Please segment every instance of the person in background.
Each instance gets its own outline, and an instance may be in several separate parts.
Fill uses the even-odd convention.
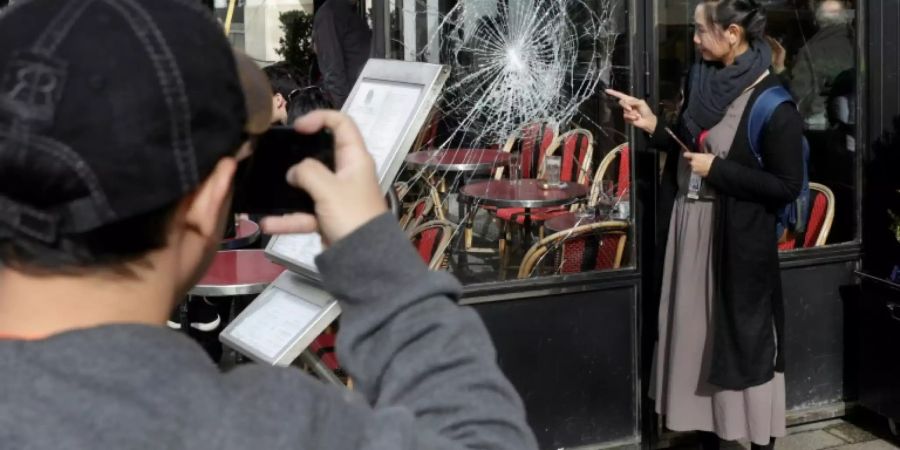
[[[800,111],[808,130],[825,130],[828,126],[826,99],[833,83],[838,75],[856,66],[856,45],[852,26],[853,14],[845,0],[816,0],[815,5],[815,18],[819,29],[798,52],[789,71],[789,83],[791,90],[797,99]]]
[[[316,212],[267,219],[262,226],[273,233],[321,232],[330,247],[316,259],[324,288],[339,301],[343,314],[337,355],[355,382],[353,392],[327,385],[295,369],[246,364],[222,374],[193,340],[162,327],[173,307],[205,272],[221,240],[237,162],[253,153],[248,137],[265,131],[271,124],[271,94],[264,76],[248,57],[236,55],[210,12],[200,2],[177,0],[29,0],[0,15],[0,149],[0,439],[4,448],[128,449],[167,448],[373,450],[457,449],[536,450],[520,397],[500,371],[487,330],[474,310],[457,306],[463,288],[450,274],[429,271],[385,205],[372,160],[352,119],[335,111],[317,111],[292,124],[302,134],[329,128],[335,136],[335,172],[314,160],[301,161],[285,175],[292,185],[311,194]]]
[[[606,91],[619,99],[626,121],[650,134],[654,148],[668,152],[660,204],[672,205],[663,267],[657,343],[650,393],[667,428],[677,431],[698,431],[705,449],[719,449],[721,440],[750,439],[753,449],[772,449],[775,437],[786,435],[783,310],[776,231],[776,210],[799,196],[803,177],[802,121],[793,103],[780,104],[763,130],[761,145],[762,167],[749,147],[747,120],[755,100],[768,88],[780,86],[780,81],[770,70],[773,54],[765,39],[766,15],[760,1],[744,0],[703,1],[696,7],[694,42],[701,58],[692,68],[686,88],[686,103],[672,132],[678,140],[669,135],[669,125],[655,115],[645,101],[614,91]]]
[[[319,67],[323,80],[323,87],[334,107],[338,109],[342,107],[371,54],[371,30],[363,17],[357,13],[357,0],[327,0],[316,12],[314,19],[313,32],[314,47]]]
[[[273,94],[272,101],[272,112],[273,123],[283,125],[288,124],[288,105],[292,94],[298,91],[301,87],[302,80],[298,79],[297,73],[287,63],[282,61],[265,67],[263,69],[271,84]]]
[[[852,213],[856,202],[855,173],[856,126],[855,122],[856,98],[856,66],[857,48],[853,24],[854,12],[847,0],[815,0],[813,4],[818,30],[797,53],[789,70],[785,72],[788,87],[798,101],[798,106],[805,123],[806,135],[810,145],[809,175],[811,180],[825,185],[831,189],[835,197],[835,206],[837,213],[831,228],[830,239],[836,241],[853,240],[856,224]]]
[[[292,123],[297,119],[313,111],[320,109],[326,109],[330,108],[330,103],[324,91],[318,86],[312,85],[300,89],[293,93],[288,108],[288,123]]]

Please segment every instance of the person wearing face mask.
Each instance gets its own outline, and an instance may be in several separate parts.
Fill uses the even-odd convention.
[[[704,448],[719,449],[720,440],[750,439],[754,449],[772,449],[775,437],[785,436],[785,407],[783,310],[776,233],[776,210],[799,196],[803,177],[802,121],[793,103],[781,103],[763,129],[759,162],[750,149],[747,122],[752,106],[761,93],[781,83],[770,70],[773,54],[765,38],[766,13],[756,0],[704,1],[696,7],[694,41],[700,57],[687,80],[685,104],[675,125],[658,118],[644,101],[612,90],[606,92],[618,98],[626,121],[650,134],[653,147],[669,153],[661,188],[662,220],[670,218],[662,274],[658,335],[651,386],[657,412],[665,417],[665,426],[676,431],[698,431]]]

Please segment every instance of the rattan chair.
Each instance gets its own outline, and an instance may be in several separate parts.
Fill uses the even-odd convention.
[[[422,224],[413,229],[410,235],[410,240],[416,248],[423,259],[431,270],[440,270],[447,267],[447,251],[456,227],[453,223],[445,220],[434,220]]]
[[[810,214],[808,219],[806,232],[802,234],[802,244],[800,248],[804,248],[817,247],[826,245],[834,219],[835,211],[835,197],[831,189],[821,183],[810,182]],[[790,250],[798,248],[796,236],[779,244],[779,250]]]
[[[519,268],[518,278],[529,278],[547,257],[552,257],[553,267],[552,274],[577,273],[592,270],[609,270],[619,268],[623,260],[629,224],[621,221],[606,221],[581,226],[555,233],[534,244],[525,255]]]
[[[543,158],[554,146],[558,145],[558,131],[559,127],[556,122],[533,122],[525,125],[520,130],[509,137],[502,148],[503,152],[520,154],[521,178],[536,178],[543,162]],[[500,167],[494,171],[494,178],[498,180],[503,178],[506,168]]]
[[[596,203],[601,193],[602,181],[612,179],[616,182],[616,194],[621,195],[630,188],[630,150],[629,143],[626,142],[614,148],[605,155],[598,166],[589,202],[592,204]],[[612,170],[613,166],[617,169],[614,178]]]

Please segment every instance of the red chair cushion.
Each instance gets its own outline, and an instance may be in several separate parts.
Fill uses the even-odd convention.
[[[413,217],[417,219],[424,217],[429,211],[428,205],[428,201],[422,201],[416,205],[413,213]]]
[[[587,136],[583,134],[574,134],[568,136],[562,146],[562,164],[560,177],[562,181],[571,182],[577,182],[582,174],[583,167],[582,167],[590,147],[590,142]],[[584,180],[589,183],[591,180]]]
[[[569,213],[569,210],[564,208],[545,208],[547,209],[533,210],[531,214],[531,218],[532,222],[538,222],[536,223],[544,222],[555,217]],[[525,223],[525,218],[524,213],[515,217],[517,223],[521,225]]]
[[[326,331],[319,335],[310,345],[310,350],[319,357],[319,358],[330,370],[335,371],[340,369],[340,365],[334,350],[335,349],[336,335]]]
[[[812,205],[802,248],[807,248],[814,247],[817,239],[823,228],[827,210],[827,198],[823,193],[816,191],[812,191]],[[791,250],[797,248],[796,238],[792,238],[778,245],[779,251]]]
[[[617,234],[605,234],[601,235],[589,234],[564,241],[562,248],[562,253],[560,265],[560,273],[566,274],[586,272],[596,270],[606,270],[613,269],[618,251],[618,244],[621,236]]]
[[[530,217],[533,222],[543,222],[559,215],[565,214],[569,212],[568,209],[561,207],[549,207],[547,208],[535,208],[531,210]],[[524,208],[503,208],[497,211],[497,217],[502,220],[509,221],[515,220],[519,224],[524,224],[525,219]]]
[[[531,124],[522,131],[519,148],[522,178],[528,179],[536,177],[541,163],[546,152],[555,139],[554,130],[549,126],[544,126],[540,124]]]
[[[778,249],[781,251],[791,250],[795,248],[796,246],[796,238],[793,238],[789,239],[784,242],[778,244]]]
[[[514,216],[523,214],[526,208],[516,208],[512,207],[510,208],[502,208],[496,209],[496,215],[499,219],[508,221],[512,220]]]
[[[624,195],[630,188],[630,155],[629,146],[624,146],[619,155],[618,182],[616,190],[616,195],[620,197],[624,197]]]
[[[805,237],[804,247],[813,247],[821,232],[825,221],[827,209],[827,197],[823,193],[816,191],[812,191],[814,197],[806,232]]]
[[[427,264],[431,263],[438,242],[441,229],[439,228],[432,228],[422,231],[415,240],[414,244],[423,260]]]

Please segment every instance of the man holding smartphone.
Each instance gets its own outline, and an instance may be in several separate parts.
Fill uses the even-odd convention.
[[[353,123],[338,112],[315,112],[294,125],[303,134],[329,127],[335,135],[335,172],[310,159],[294,167],[286,176],[315,199],[315,213],[267,219],[264,226],[275,233],[319,230],[332,245],[318,260],[325,287],[340,301],[344,313],[337,353],[356,384],[356,392],[338,390],[296,371],[249,364],[223,375],[190,338],[162,327],[173,306],[206,270],[221,237],[237,160],[247,154],[247,135],[266,129],[271,92],[248,94],[247,81],[260,77],[236,70],[234,54],[214,19],[199,2],[184,0],[31,0],[0,15],[0,227],[0,440],[4,448],[128,448],[479,449],[536,449],[519,397],[498,369],[487,332],[475,313],[455,306],[461,287],[450,275],[429,272],[385,208],[371,160]]]

